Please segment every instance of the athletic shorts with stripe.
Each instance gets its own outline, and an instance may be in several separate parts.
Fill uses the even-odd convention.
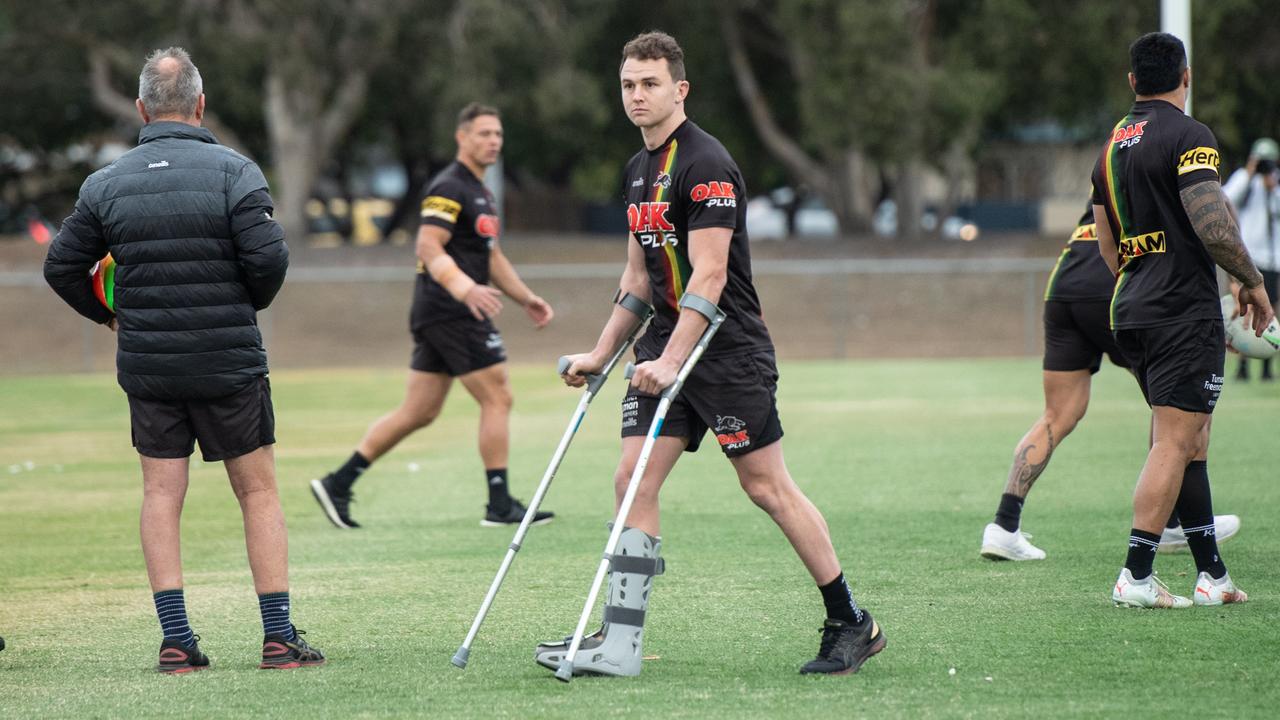
[[[464,318],[445,321],[413,329],[415,345],[412,354],[410,368],[417,371],[433,373],[443,373],[456,377],[507,361],[503,340],[491,321]]]
[[[694,368],[669,410],[659,433],[662,437],[683,437],[688,439],[687,452],[696,452],[709,428],[727,457],[740,456],[778,441],[783,434],[776,406],[776,388],[778,376],[774,354],[770,352],[757,352],[718,358],[702,359]],[[659,397],[640,393],[630,387],[622,403],[622,437],[642,437],[647,434],[656,414]],[[637,357],[637,362],[653,359]]]
[[[274,413],[268,377],[263,376],[255,379],[239,391],[227,396],[210,400],[151,400],[129,396],[132,442],[140,455],[153,458],[173,459],[190,457],[198,440],[203,458],[208,463],[237,457],[274,443]]]
[[[1110,328],[1109,300],[1087,301],[1047,300],[1044,306],[1044,350],[1043,369],[1047,371],[1068,371],[1089,370],[1091,374],[1098,372],[1105,354],[1114,364],[1127,370],[1131,365],[1120,351]]]

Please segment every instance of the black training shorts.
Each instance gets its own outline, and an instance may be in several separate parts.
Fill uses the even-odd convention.
[[[447,374],[454,377],[466,374],[507,361],[503,340],[490,320],[479,321],[472,317],[441,322],[417,328],[413,332],[415,344],[411,359],[411,368],[416,371]]]
[[[659,436],[688,438],[687,452],[696,452],[707,429],[712,429],[726,457],[737,457],[778,441],[783,435],[775,400],[778,373],[773,352],[758,352],[727,357],[700,360],[672,404],[660,429]],[[643,437],[648,433],[660,400],[657,396],[643,395],[630,388],[622,403],[622,437]]]
[[[1133,365],[1133,370],[1149,406],[1167,406],[1195,413],[1213,413],[1222,388],[1225,357],[1224,327],[1222,321],[1214,319],[1191,321],[1150,328],[1116,330],[1117,345]]]
[[[1118,367],[1128,369],[1130,365],[1118,348],[1113,334],[1110,329],[1109,301],[1071,301],[1047,300],[1044,307],[1044,350],[1043,369],[1047,371],[1068,371],[1089,370],[1091,374],[1099,371],[1104,353]]]
[[[212,462],[234,458],[275,443],[274,430],[274,414],[268,377],[264,376],[255,379],[236,393],[212,400],[148,400],[129,396],[132,442],[140,455],[153,458],[185,458],[191,455],[198,439],[203,459]]]

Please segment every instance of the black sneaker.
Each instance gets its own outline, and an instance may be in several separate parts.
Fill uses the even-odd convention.
[[[481,521],[481,526],[490,527],[496,527],[518,525],[523,519],[528,509],[518,500],[512,498],[508,510],[504,513],[499,513],[494,510],[492,505],[486,505],[486,515]],[[554,519],[554,512],[538,510],[530,525],[539,525],[547,523]]]
[[[361,526],[349,516],[350,503],[353,502],[353,493],[349,490],[345,493],[340,493],[333,489],[333,474],[328,474],[324,478],[311,480],[310,484],[313,495],[322,508],[328,519],[338,528],[357,528]]]
[[[277,635],[266,636],[263,641],[261,669],[289,669],[324,664],[325,658],[319,650],[310,646],[301,636],[306,633],[295,628],[295,638],[287,641],[283,636]]]
[[[180,674],[205,669],[210,665],[209,659],[198,647],[199,636],[195,636],[191,645],[187,646],[175,639],[164,639],[159,652],[159,661],[155,671],[162,673],[171,674]]]
[[[822,629],[822,638],[817,658],[803,665],[800,674],[828,674],[841,675],[857,672],[865,661],[886,647],[886,638],[870,615],[866,614],[865,622],[858,627],[839,620],[827,619]]]

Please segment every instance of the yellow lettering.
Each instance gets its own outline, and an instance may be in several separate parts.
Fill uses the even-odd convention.
[[[449,198],[438,196],[428,196],[423,200],[421,208],[421,218],[436,218],[451,223],[456,223],[462,207],[460,203]]]
[[[1217,150],[1205,147],[1197,147],[1183,153],[1180,157],[1176,171],[1181,175],[1200,170],[1210,170],[1217,173],[1220,163],[1220,158]]]
[[[1159,231],[1136,236],[1122,238],[1120,248],[1122,263],[1134,258],[1149,254],[1166,252],[1166,240],[1164,231]]]

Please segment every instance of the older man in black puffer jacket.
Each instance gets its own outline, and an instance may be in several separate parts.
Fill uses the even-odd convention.
[[[287,537],[274,477],[274,423],[266,356],[255,312],[267,307],[283,284],[289,259],[283,231],[271,216],[273,205],[264,176],[255,163],[221,144],[201,125],[205,104],[199,72],[182,48],[167,48],[149,56],[140,76],[137,108],[144,123],[138,146],[85,180],[73,214],[66,219],[45,260],[45,277],[54,290],[79,313],[118,332],[117,377],[129,400],[133,443],[141,458],[144,487],[141,528],[144,556],[164,637],[158,670],[182,673],[209,665],[198,646],[185,609],[179,543],[179,519],[188,482],[188,460],[198,440],[205,461],[223,461],[243,514],[249,559],[264,623],[263,668],[286,668],[323,663],[324,656],[301,639],[289,619]],[[96,300],[87,272],[108,251],[116,261],[115,314]]]

